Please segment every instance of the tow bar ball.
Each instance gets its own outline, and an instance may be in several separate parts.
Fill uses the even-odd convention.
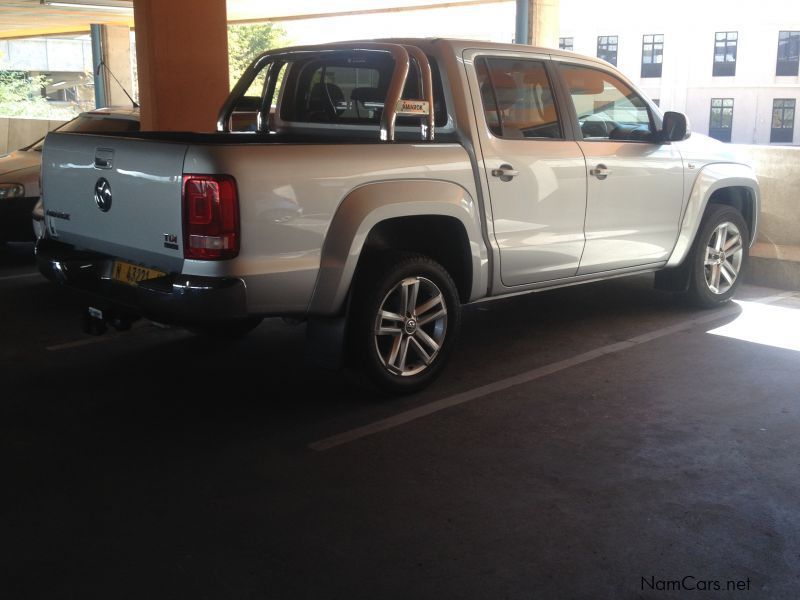
[[[84,314],[83,321],[83,329],[85,333],[97,336],[105,334],[110,324],[116,331],[126,331],[130,329],[132,322],[139,318],[135,316],[129,315],[116,314],[109,310],[105,310],[89,306]]]

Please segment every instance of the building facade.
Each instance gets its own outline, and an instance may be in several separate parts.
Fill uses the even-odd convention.
[[[17,73],[21,76],[43,76],[44,84],[40,94],[53,106],[78,106],[83,110],[94,107],[94,85],[91,41],[88,35],[76,35],[10,40],[0,40],[0,71]]]
[[[583,54],[598,56],[612,62],[664,109],[686,113],[694,130],[724,141],[747,144],[800,144],[800,123],[796,117],[800,105],[800,3],[781,0],[763,0],[758,3],[732,3],[719,0],[686,1],[676,0],[667,4],[625,0],[603,5],[582,0],[561,0],[561,47]]]

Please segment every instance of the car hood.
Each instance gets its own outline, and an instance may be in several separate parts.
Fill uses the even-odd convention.
[[[41,153],[34,151],[24,151],[18,150],[0,158],[0,183],[21,183],[25,188],[25,195],[28,197],[34,197],[39,195],[39,177],[41,166]]]

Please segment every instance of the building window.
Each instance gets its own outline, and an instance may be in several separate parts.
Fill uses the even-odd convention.
[[[559,37],[559,49],[570,51],[573,51],[574,43],[574,37]]]
[[[713,76],[735,76],[738,40],[738,32],[716,32],[715,37],[715,44],[713,70]]]
[[[730,98],[712,98],[711,101],[709,131],[709,136],[723,142],[731,142],[731,137],[734,99]]]
[[[597,57],[606,61],[615,66],[617,65],[618,36],[598,36],[597,49]]]
[[[662,77],[664,34],[649,34],[643,36],[641,77]]]
[[[771,128],[770,143],[792,143],[793,137],[794,122],[796,103],[796,99],[774,99],[773,104]]]
[[[800,31],[780,31],[779,36],[776,71],[776,75],[781,76],[797,76],[800,63]]]
[[[654,99],[652,99],[652,101],[655,105],[656,106],[660,108],[660,99],[656,98]]]

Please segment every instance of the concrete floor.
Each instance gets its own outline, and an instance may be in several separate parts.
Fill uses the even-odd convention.
[[[27,246],[0,251],[0,376],[0,597],[5,598],[686,598],[797,598],[800,583],[800,363],[798,351],[707,333],[724,325],[741,323],[757,302],[715,312],[697,311],[651,289],[651,277],[637,277],[467,307],[460,346],[443,378],[423,393],[396,401],[379,398],[351,374],[331,374],[302,365],[304,328],[269,320],[242,342],[217,345],[182,331],[138,323],[131,332],[90,339],[78,331],[79,302],[33,273]],[[777,338],[798,320],[800,299],[775,290],[745,286],[741,299],[768,298],[769,309],[754,330]],[[728,581],[750,589],[725,592]]]

